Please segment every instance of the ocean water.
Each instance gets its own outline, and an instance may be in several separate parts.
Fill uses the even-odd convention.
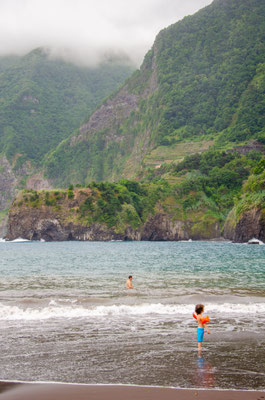
[[[152,385],[189,388],[265,389],[265,246],[212,242],[37,242],[8,243],[0,242],[0,321],[1,325],[0,380],[47,381],[86,383],[92,384],[99,383]],[[205,314],[210,316],[210,335],[205,334],[202,356],[198,356],[196,338],[196,322],[192,316],[196,302],[205,304]],[[126,279],[132,274],[134,289],[129,291],[125,287]]]

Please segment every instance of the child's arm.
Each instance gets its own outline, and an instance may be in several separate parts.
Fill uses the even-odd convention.
[[[205,323],[204,326],[206,329],[208,334],[210,334],[210,331],[207,325]]]

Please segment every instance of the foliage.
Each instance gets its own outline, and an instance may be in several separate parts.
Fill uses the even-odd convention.
[[[153,184],[140,183],[135,181],[123,180],[117,183],[101,182],[96,183],[92,181],[87,188],[74,189],[72,184],[70,187],[75,191],[68,189],[67,191],[45,190],[37,192],[33,190],[23,190],[16,199],[13,205],[19,207],[24,206],[32,208],[38,208],[42,206],[53,207],[56,212],[65,209],[65,215],[69,215],[69,206],[79,215],[80,222],[89,224],[95,222],[119,229],[125,229],[130,226],[136,229],[142,224],[150,214],[154,213],[157,202],[164,199],[168,194],[170,190],[169,186],[164,182]]]
[[[37,192],[33,190],[24,190],[17,200],[17,206],[21,206],[21,200],[28,207],[39,207],[43,205],[54,208],[57,213],[64,209],[65,218],[74,218],[81,223],[87,225],[94,223],[103,224],[119,233],[124,233],[128,227],[135,229],[141,228],[146,220],[153,214],[160,212],[169,214],[173,220],[192,221],[191,230],[193,237],[208,238],[213,236],[216,231],[216,226],[222,227],[230,210],[236,205],[236,216],[240,215],[243,211],[256,207],[265,208],[265,183],[264,160],[258,152],[250,152],[244,156],[234,152],[226,152],[214,150],[210,150],[200,154],[186,157],[182,162],[167,169],[167,173],[178,175],[182,178],[177,184],[171,185],[161,176],[157,176],[153,179],[140,182],[132,180],[123,179],[116,183],[91,181],[88,186],[75,188],[73,184],[69,185],[66,191],[53,190]]]
[[[73,199],[74,197],[74,192],[72,190],[68,190],[67,193],[68,199]]]
[[[241,194],[244,182],[253,171],[260,170],[264,164],[261,154],[256,152],[249,152],[245,157],[235,152],[228,152],[213,150],[212,149],[201,154],[195,154],[187,157],[177,165],[172,165],[166,169],[166,172],[181,177],[181,182],[175,185],[178,201],[182,206],[184,212],[188,212],[201,210],[204,214],[210,211],[215,213],[215,216],[219,222],[223,221]],[[256,185],[261,184],[261,189],[264,184],[261,177],[261,181],[255,180]],[[251,191],[249,186],[251,183],[251,179],[249,185],[244,186],[244,191]],[[160,171],[163,174],[165,170]]]
[[[252,209],[256,209],[265,210],[265,169],[259,174],[251,175],[245,185],[243,186],[242,195],[238,200],[235,206],[235,215],[238,220],[243,213],[247,211]]]
[[[161,32],[158,36],[156,43],[158,50],[157,58],[160,87],[159,91],[160,101],[163,106],[158,134],[161,142],[161,138],[173,136],[178,139],[191,138],[205,134],[214,134],[221,132],[232,124],[233,132],[228,133],[227,139],[241,141],[252,136],[264,126],[264,114],[262,105],[265,99],[264,92],[264,58],[264,52],[265,10],[264,4],[258,0],[252,1],[244,0],[239,3],[235,1],[225,2],[215,2],[208,7]],[[242,131],[243,125],[249,129],[248,133]],[[235,112],[238,116],[237,120],[233,122]]]
[[[108,120],[106,125],[81,136],[78,128],[83,118],[86,122],[92,111],[111,90],[110,86],[116,87],[129,72],[126,68],[107,65],[93,71],[89,71],[68,65],[58,60],[51,60],[39,50],[22,59],[10,59],[0,65],[0,144],[7,157],[14,162],[15,168],[20,169],[26,160],[44,167],[46,176],[55,184],[69,189],[64,192],[47,192],[38,197],[32,192],[24,192],[22,200],[30,207],[58,207],[70,201],[73,215],[88,224],[97,222],[119,230],[141,226],[150,214],[160,211],[169,213],[173,218],[194,221],[194,235],[201,230],[206,234],[216,224],[222,224],[231,208],[236,205],[237,215],[254,206],[264,207],[264,156],[254,151],[242,156],[234,150],[235,143],[245,143],[254,137],[265,145],[265,2],[258,0],[215,1],[209,6],[160,32],[152,48],[147,54],[142,65],[123,86],[121,92],[117,91],[107,100],[113,102],[107,111],[107,117],[99,113],[96,117]],[[147,154],[160,148],[164,155],[162,167],[157,169],[146,167],[144,163]],[[115,102],[126,95],[138,102],[133,111],[121,117]],[[181,156],[176,147],[193,142],[199,145],[195,155],[193,148]],[[136,176],[140,168],[142,182],[120,178],[129,176]],[[214,144],[211,150],[199,149],[203,142]],[[168,164],[169,147],[173,155],[172,164]],[[81,191],[74,191],[73,184],[78,185]],[[82,195],[80,185],[87,186]],[[103,180],[118,181],[112,184]]]
[[[79,67],[61,60],[52,58],[41,49],[37,49],[23,57],[0,57],[0,145],[10,161],[17,155],[16,167],[18,170],[27,159],[37,166],[41,165],[45,154],[56,147],[62,140],[70,136],[101,102],[109,94],[121,84],[132,72],[132,68],[127,65],[122,65],[115,62],[107,62],[94,68]]]
[[[139,160],[158,146],[170,147],[179,142],[192,141],[215,140],[216,146],[221,149],[233,142],[244,142],[252,138],[256,138],[265,143],[265,66],[265,3],[259,0],[215,1],[209,6],[160,32],[151,50],[147,53],[140,70],[135,72],[123,88],[123,92],[138,96],[138,107],[129,115],[120,119],[114,114],[109,116],[106,129],[99,131],[91,131],[81,143],[74,144],[69,140],[55,150],[48,158],[45,163],[47,176],[54,179],[56,183],[65,185],[67,176],[77,183],[84,183],[90,180],[116,180],[124,176],[131,176],[139,170]],[[148,172],[142,168],[142,175]],[[112,98],[115,102],[115,93]]]
[[[115,226],[119,220],[136,228],[140,223],[144,222],[149,214],[153,212],[158,199],[163,198],[166,190],[160,185],[148,185],[134,181],[122,180],[117,183],[101,182],[97,183],[93,182],[88,187],[93,190],[96,195],[94,199],[88,198],[81,207],[81,211],[83,216],[88,212],[93,215],[93,221],[104,223],[106,223],[108,227]]]

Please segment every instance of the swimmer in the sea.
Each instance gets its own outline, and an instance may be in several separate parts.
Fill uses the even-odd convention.
[[[132,280],[133,279],[131,275],[130,275],[127,280],[126,284],[126,288],[129,289],[133,289]]]

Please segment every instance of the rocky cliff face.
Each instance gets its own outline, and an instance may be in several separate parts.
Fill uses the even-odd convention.
[[[161,211],[151,214],[138,228],[134,228],[128,224],[123,225],[122,229],[115,227],[108,227],[103,223],[93,222],[86,217],[81,219],[80,214],[80,210],[85,199],[89,198],[90,194],[90,189],[83,189],[81,190],[75,189],[73,198],[69,199],[66,194],[62,195],[58,192],[53,191],[58,196],[58,200],[57,204],[52,204],[52,200],[42,191],[40,195],[36,192],[32,193],[25,199],[26,195],[20,192],[16,198],[9,212],[7,240],[13,240],[20,238],[31,240],[60,241],[75,240],[83,241],[90,240],[96,241],[119,240],[175,241],[193,239],[211,239],[220,237],[220,227],[215,224],[207,233],[199,233],[197,229],[193,230],[195,223],[191,221],[182,221],[173,219],[171,215]],[[46,200],[46,204],[40,203],[39,196]]]
[[[257,209],[252,209],[242,214],[238,221],[235,220],[235,217],[233,209],[228,217],[223,232],[224,238],[229,239],[236,242],[244,243],[253,238],[255,238],[265,242],[265,210]]]
[[[194,229],[194,222],[188,221],[172,220],[170,215],[163,213],[158,213],[149,217],[145,223],[136,230],[129,226],[122,232],[118,232],[113,228],[108,228],[105,224],[96,223],[84,224],[74,218],[65,217],[61,212],[55,211],[53,207],[45,206],[38,209],[23,207],[12,207],[9,213],[8,228],[6,239],[11,240],[22,238],[30,240],[61,241],[73,240],[84,241],[133,240],[161,241],[198,240],[221,239],[220,227],[216,225],[211,227],[206,234]],[[254,237],[265,242],[265,211],[255,209],[244,213],[237,223],[231,221],[235,219],[230,213],[223,230],[223,238],[237,242],[242,243],[246,242]],[[71,208],[69,208],[69,215],[72,213]]]
[[[47,157],[45,168],[45,175],[53,179],[54,186],[67,186],[69,182],[82,184],[86,181],[115,181],[122,177],[131,178],[136,172],[147,151],[151,147],[150,141],[152,130],[150,123],[143,124],[140,117],[143,108],[149,110],[150,115],[154,115],[153,110],[154,104],[149,102],[158,87],[156,56],[158,51],[155,44],[139,70],[135,72],[129,80],[115,93],[111,96],[94,112],[86,123],[82,124],[76,133],[57,147],[54,152]],[[60,163],[65,157],[69,157],[69,163]],[[75,158],[78,153],[79,161]]]
[[[118,234],[102,225],[94,223],[89,226],[85,226],[71,221],[67,222],[62,220],[59,215],[55,213],[47,207],[44,207],[40,210],[34,210],[26,209],[18,211],[11,211],[9,215],[8,230],[6,237],[7,240],[13,240],[20,237],[25,239],[32,240],[59,241],[78,240],[82,241],[89,240],[106,240],[122,240],[126,236],[127,239],[138,239],[137,233],[133,232],[125,232],[125,235]]]
[[[6,240],[14,240],[18,238],[22,238],[30,240],[61,241],[75,240],[82,241],[136,240],[157,241],[174,241],[194,239],[211,239],[220,237],[220,233],[219,229],[212,237],[204,237],[197,234],[195,238],[191,231],[192,223],[185,223],[182,221],[172,221],[169,215],[161,214],[157,214],[146,221],[140,229],[134,229],[130,226],[126,228],[124,232],[119,233],[103,224],[95,223],[86,226],[82,224],[71,221],[65,222],[57,215],[46,207],[41,210],[11,210],[9,214],[8,229]]]

